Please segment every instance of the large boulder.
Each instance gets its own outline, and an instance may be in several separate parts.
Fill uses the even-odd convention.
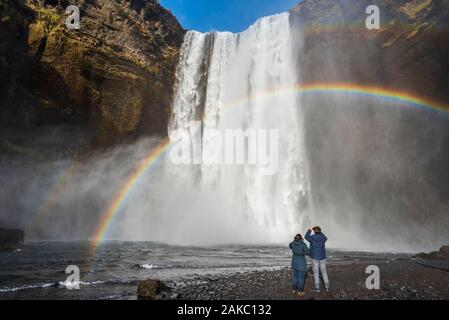
[[[8,229],[0,228],[0,251],[10,251],[16,249],[19,244],[24,242],[25,236],[25,232],[19,229]]]
[[[139,299],[157,299],[163,296],[164,293],[170,290],[171,289],[164,284],[164,283],[159,280],[155,279],[147,279],[149,280],[144,280],[139,282],[137,290],[137,295]]]
[[[435,251],[428,253],[419,253],[416,257],[421,259],[428,260],[449,260],[449,246],[442,246],[439,251]]]
[[[445,245],[447,246],[442,246],[439,251],[441,254],[446,255],[449,259],[449,245]]]

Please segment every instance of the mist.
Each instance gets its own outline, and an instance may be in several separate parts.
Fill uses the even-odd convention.
[[[291,93],[253,101],[249,98],[270,89],[305,82],[308,61],[303,61],[305,44],[300,31],[292,31],[288,13],[262,19],[242,34],[187,32],[178,69],[169,133],[177,129],[189,129],[192,122],[202,118],[203,127],[217,130],[258,128],[279,130],[279,172],[272,176],[260,176],[254,166],[237,166],[173,165],[166,153],[162,154],[139,179],[123,202],[105,238],[132,241],[153,241],[184,245],[206,245],[226,243],[286,243],[297,233],[303,233],[310,227],[319,224],[328,237],[330,248],[356,250],[413,252],[432,249],[449,241],[449,118],[444,114],[385,100],[340,93],[304,94]],[[24,161],[16,157],[2,158],[0,170],[0,224],[7,226],[24,228],[28,240],[89,240],[95,232],[106,209],[139,164],[164,138],[148,137],[127,145],[123,145],[75,159],[64,155],[55,160]],[[333,51],[321,52],[321,59],[326,62],[326,74],[320,71],[323,66],[313,65],[321,81],[342,79],[350,66],[342,64]],[[242,97],[249,99],[249,103],[224,113],[225,105]],[[200,143],[208,153],[215,149],[207,136],[200,136]],[[74,133],[69,130],[58,135],[59,143],[73,140]]]

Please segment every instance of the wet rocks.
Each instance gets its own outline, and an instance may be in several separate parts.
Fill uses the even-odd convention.
[[[420,259],[429,260],[449,260],[449,246],[442,246],[439,251],[435,251],[428,253],[419,253],[419,254],[415,256]]]
[[[0,251],[12,251],[16,250],[18,245],[21,243],[23,243],[25,238],[25,234],[23,230],[17,229],[8,229],[0,228]]]
[[[139,282],[137,290],[137,295],[139,299],[164,299],[171,297],[167,294],[171,289],[159,280],[155,279],[149,279],[145,280]],[[175,298],[179,298],[177,294]]]
[[[442,246],[439,251],[440,251],[440,253],[444,254],[449,257],[449,245],[445,245],[447,246]]]

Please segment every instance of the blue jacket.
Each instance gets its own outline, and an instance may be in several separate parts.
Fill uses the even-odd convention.
[[[326,253],[325,244],[327,240],[327,237],[322,233],[317,233],[313,235],[311,235],[311,231],[307,231],[306,236],[305,234],[305,239],[310,242],[310,257],[315,260],[322,260],[326,259]]]
[[[297,240],[299,241],[293,241],[293,242],[289,244],[289,246],[293,253],[291,266],[293,270],[302,271],[307,271],[307,265],[306,261],[305,256],[309,254],[309,249],[307,245],[301,240]]]

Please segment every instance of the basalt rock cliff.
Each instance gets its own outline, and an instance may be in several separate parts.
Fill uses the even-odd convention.
[[[165,135],[173,91],[174,75],[183,38],[185,32],[172,14],[161,6],[157,0],[0,0],[0,148],[3,153],[37,157],[42,151],[73,154],[87,148],[108,146],[129,141],[141,135]],[[448,99],[449,67],[448,45],[449,41],[449,3],[444,0],[304,0],[291,10],[293,23],[299,25],[304,42],[304,54],[300,57],[302,82],[343,81],[402,89],[443,101]],[[369,30],[365,29],[366,7],[373,4],[378,5],[381,11],[381,30]],[[68,30],[65,25],[66,17],[65,8],[71,4],[79,5],[81,12],[80,30]]]
[[[3,153],[30,156],[38,156],[44,153],[72,154],[87,149],[109,146],[129,141],[141,135],[165,135],[171,101],[174,76],[184,32],[175,17],[155,0],[83,0],[77,1],[55,0],[0,0],[0,148]],[[69,15],[65,11],[70,4],[80,6],[80,30],[69,30],[64,23]]]
[[[304,39],[304,53],[301,58],[302,78],[303,82],[352,82],[364,85],[373,85],[406,91],[439,101],[449,101],[448,85],[449,81],[449,2],[444,0],[305,0],[291,10],[293,23],[297,25]],[[369,16],[365,11],[369,5],[377,5],[380,11],[380,30],[368,30],[364,23]]]
[[[418,242],[414,236],[426,230],[430,236],[421,242],[446,243],[448,226],[449,188],[449,129],[447,118],[449,91],[449,0],[304,0],[290,12],[297,37],[302,37],[301,53],[297,59],[302,83],[347,83],[351,85],[377,87],[392,91],[397,96],[404,92],[418,100],[423,98],[435,102],[413,107],[410,102],[403,104],[381,97],[382,93],[374,92],[371,99],[345,95],[324,94],[314,100],[306,110],[306,135],[310,174],[315,207],[321,204],[324,213],[334,210],[333,216],[339,221],[352,218],[350,212],[366,212],[358,221],[368,235],[373,225],[378,227],[378,231],[393,234],[400,228],[410,236],[410,242]],[[380,11],[380,29],[367,30],[365,23],[369,15],[365,12],[369,5],[377,5]],[[447,105],[438,111],[434,104]],[[380,240],[373,236],[372,242]]]

